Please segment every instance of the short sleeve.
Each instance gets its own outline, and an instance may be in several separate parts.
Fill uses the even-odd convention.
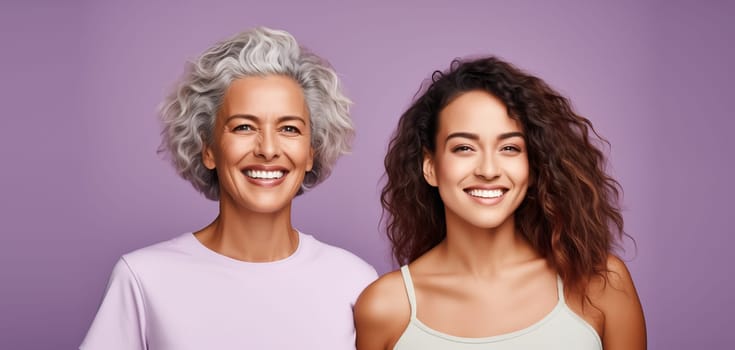
[[[367,267],[365,273],[362,275],[364,276],[362,281],[361,282],[362,288],[360,292],[379,277],[377,272],[373,266],[366,263]]]
[[[356,303],[357,299],[364,289],[378,278],[378,274],[373,266],[359,259],[359,263],[353,268],[354,288],[353,297],[351,301],[351,307]]]
[[[140,286],[133,272],[125,260],[121,258],[114,267],[104,296],[101,304],[90,328],[80,347],[81,350],[142,350],[147,349],[145,337],[145,309]]]

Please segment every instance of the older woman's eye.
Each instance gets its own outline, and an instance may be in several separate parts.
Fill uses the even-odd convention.
[[[234,127],[231,130],[235,132],[240,132],[251,131],[255,129],[250,125],[246,124],[242,124]]]
[[[285,126],[284,125],[281,129],[282,132],[289,134],[301,134],[301,132],[297,127],[289,125]]]

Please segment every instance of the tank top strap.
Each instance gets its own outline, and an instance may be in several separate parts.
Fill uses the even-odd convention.
[[[564,289],[563,282],[560,276],[558,274],[557,277],[557,288],[558,298],[560,303],[565,303]]]
[[[411,320],[416,319],[416,303],[415,292],[411,276],[407,265],[403,265],[400,270],[403,278],[406,291],[408,298],[408,302],[409,300],[411,315],[410,313]]]

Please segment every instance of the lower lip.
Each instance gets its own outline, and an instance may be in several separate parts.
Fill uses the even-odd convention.
[[[254,178],[250,177],[245,174],[243,174],[245,177],[249,182],[258,186],[265,187],[274,187],[279,185],[285,180],[287,173],[283,173],[285,174],[279,178],[275,179]]]
[[[465,192],[471,199],[480,204],[485,205],[493,205],[497,204],[502,201],[505,195],[505,191],[501,196],[493,198],[488,198],[473,196],[466,192]]]

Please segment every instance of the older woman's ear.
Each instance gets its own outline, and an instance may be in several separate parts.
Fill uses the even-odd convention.
[[[203,144],[202,157],[202,161],[205,167],[210,170],[214,170],[216,168],[216,164],[214,154],[211,146],[206,144],[204,146]]]
[[[315,152],[313,147],[310,147],[309,154],[309,158],[308,156],[306,167],[306,171],[307,173],[311,171],[313,169],[314,161],[314,154]]]

